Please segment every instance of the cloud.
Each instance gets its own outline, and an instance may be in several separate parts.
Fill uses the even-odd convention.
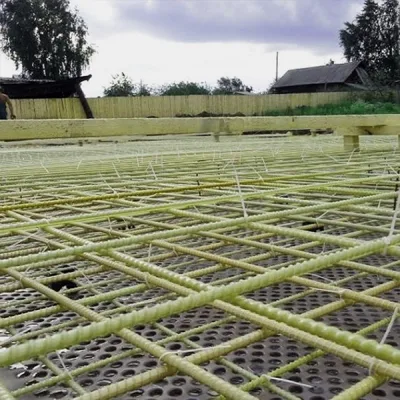
[[[165,0],[71,0],[72,6],[77,6],[89,28],[91,42],[95,44],[98,51],[87,72],[93,75],[91,81],[83,85],[84,92],[91,97],[102,96],[103,88],[109,84],[112,75],[125,71],[136,83],[140,81],[153,86],[182,81],[206,82],[214,86],[221,76],[238,77],[258,91],[265,90],[275,77],[275,51],[280,51],[280,76],[289,69],[325,64],[331,58],[338,62],[344,62],[338,45],[337,34],[344,21],[352,20],[362,4],[362,0]],[[10,76],[15,73],[15,65],[0,52],[0,76]]]
[[[136,82],[140,81],[155,86],[184,80],[203,82],[214,85],[221,76],[237,76],[258,91],[265,90],[275,77],[275,52],[280,51],[280,76],[289,69],[325,64],[331,58],[338,62],[344,62],[338,43],[338,31],[345,21],[353,20],[364,0],[70,0],[78,8],[88,25],[91,39],[98,51],[91,64],[92,80],[84,85],[85,92],[90,96],[98,96],[111,80],[111,76],[124,71]]]
[[[338,32],[344,22],[354,17],[354,11],[362,4],[362,0],[135,0],[131,1],[119,0],[114,0],[115,10],[119,17],[120,29],[130,29],[158,37],[180,42],[246,42],[271,44],[283,46],[288,45],[296,45],[300,47],[319,50],[324,49],[328,52],[337,46],[338,40]]]
[[[70,3],[73,8],[77,8],[80,15],[84,17],[85,22],[88,26],[91,39],[97,40],[114,34],[120,32],[120,26],[118,22],[119,15],[116,0],[70,0]]]
[[[90,71],[93,75],[92,80],[84,85],[84,89],[88,96],[94,96],[101,95],[103,87],[107,86],[114,74],[124,72],[136,82],[142,81],[152,86],[160,86],[167,83],[185,81],[206,82],[214,87],[221,76],[238,77],[246,84],[254,87],[255,91],[264,91],[275,77],[275,53],[267,48],[264,44],[239,42],[190,43],[176,42],[133,32],[122,34],[116,34],[98,41],[99,51],[93,60]],[[305,49],[298,48],[294,49],[290,48],[280,53],[280,66],[279,73],[281,77],[289,69],[325,64],[332,58],[337,62],[341,62],[341,56],[339,51],[334,51],[326,55],[318,55]],[[129,42],[129,52],[125,44]]]

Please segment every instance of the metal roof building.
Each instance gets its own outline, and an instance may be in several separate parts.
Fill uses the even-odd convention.
[[[82,83],[82,82],[90,80],[91,75],[86,76],[57,80],[47,80],[27,79],[12,77],[14,78],[4,78],[0,77],[0,86],[4,87],[5,91],[12,99],[43,98],[64,98],[73,96],[77,92],[76,87]]]
[[[88,103],[80,84],[91,79],[92,75],[83,76],[59,80],[45,80],[25,79],[13,77],[13,78],[0,78],[0,84],[4,89],[5,93],[12,99],[29,99],[52,98],[65,98],[75,96],[79,97],[81,103],[87,117],[88,118],[93,118],[93,114]]]
[[[363,66],[362,62],[350,62],[352,63],[335,64],[297,69],[287,71],[275,84],[272,88],[272,93],[303,93],[329,91],[340,91],[354,89],[368,89],[372,86],[372,82]]]

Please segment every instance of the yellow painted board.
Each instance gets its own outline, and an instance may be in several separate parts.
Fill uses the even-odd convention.
[[[349,115],[345,116],[310,116],[288,117],[240,117],[218,118],[134,118],[110,119],[30,120],[0,121],[0,140],[54,138],[62,138],[104,136],[137,135],[172,134],[202,133],[217,132],[239,133],[244,131],[321,129],[334,128],[340,134],[342,127],[344,135],[349,135],[349,130],[344,128],[351,128],[356,132],[364,133],[363,131],[353,129],[359,127],[365,127],[370,130],[374,127],[380,127],[381,132],[393,132],[388,134],[399,134],[397,129],[382,131],[383,127],[400,127],[400,115]]]

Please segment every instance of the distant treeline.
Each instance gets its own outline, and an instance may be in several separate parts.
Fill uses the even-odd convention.
[[[212,87],[205,83],[187,82],[182,81],[177,83],[166,84],[159,87],[152,87],[141,82],[136,83],[128,76],[124,73],[114,75],[108,87],[104,88],[103,93],[105,97],[126,97],[149,96],[153,95],[170,96],[205,95],[228,95],[242,92],[253,93],[253,87],[244,84],[241,79],[234,77],[235,78],[221,77],[217,82],[217,87]]]

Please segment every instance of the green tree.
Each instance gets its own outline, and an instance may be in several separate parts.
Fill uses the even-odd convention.
[[[127,97],[135,95],[135,86],[131,78],[126,75],[122,72],[123,73],[112,76],[112,80],[109,86],[103,90],[104,96],[109,97]]]
[[[267,94],[274,94],[274,85],[275,85],[277,81],[275,78],[268,86],[266,90],[261,93],[262,94],[266,95]]]
[[[400,30],[399,25],[400,21],[399,4],[399,0],[387,0],[381,5],[382,12],[381,29],[382,39],[386,45],[382,47],[381,62],[384,75],[383,76],[384,80],[391,82],[400,79]]]
[[[149,86],[140,82],[140,84],[139,85],[135,85],[135,89],[134,94],[136,96],[151,96],[153,92],[153,89]]]
[[[87,41],[88,30],[84,21],[79,15],[77,10],[71,10],[69,0],[0,0],[0,24],[1,48],[14,62],[17,68],[21,67],[23,74],[35,79],[58,79],[76,76],[81,76],[83,71],[88,67],[95,50]]]
[[[210,88],[206,85],[193,82],[184,82],[182,81],[178,83],[173,83],[168,85],[162,86],[159,91],[160,95],[165,96],[172,96],[203,95],[207,95],[211,94]]]
[[[386,85],[400,78],[399,71],[399,0],[385,0],[382,4],[372,0],[365,0],[364,7],[353,23],[345,22],[345,28],[340,31],[340,44],[344,51],[344,55],[348,61],[363,61],[373,79],[377,82]]]
[[[136,85],[131,78],[122,72],[123,73],[112,76],[112,80],[108,87],[103,89],[104,96],[109,97],[123,97],[146,96],[150,96],[152,91],[150,87],[142,83]]]
[[[236,77],[232,78],[225,77],[221,77],[217,82],[218,86],[214,89],[213,94],[218,95],[230,95],[235,93],[236,92],[241,92],[245,91],[249,92],[249,93],[253,91],[253,88],[249,86],[243,84],[242,80]]]

